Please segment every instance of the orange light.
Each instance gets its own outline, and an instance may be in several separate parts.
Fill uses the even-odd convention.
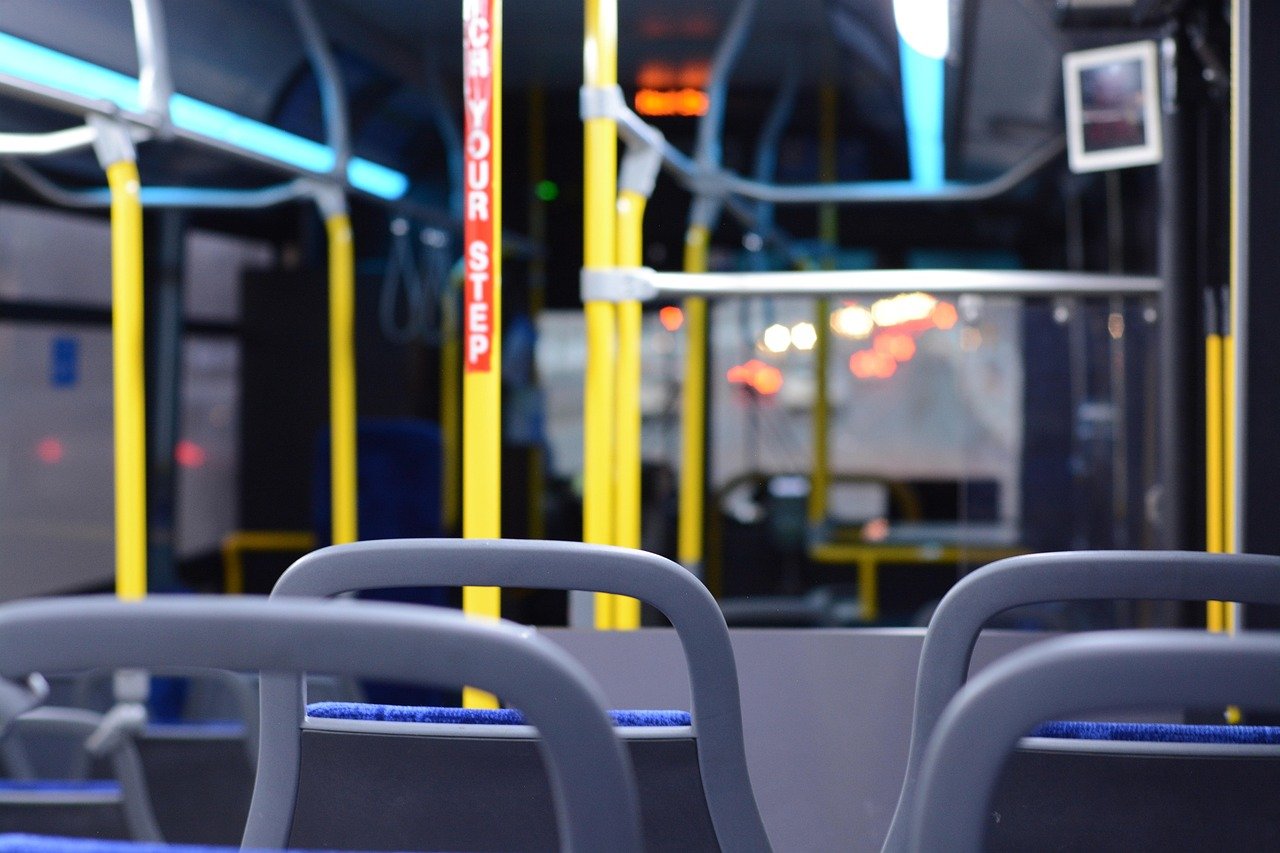
[[[203,447],[192,441],[184,439],[178,442],[175,447],[174,454],[175,461],[181,466],[187,468],[200,468],[207,462],[207,453]]]
[[[890,355],[873,348],[857,351],[850,357],[849,368],[852,374],[859,379],[886,378],[893,376],[897,368],[897,361]]]
[[[948,302],[939,302],[933,308],[931,314],[931,318],[934,324],[938,329],[945,330],[952,329],[958,320],[958,315],[956,307],[952,304]]]
[[[683,64],[679,70],[676,84],[680,87],[698,89],[703,89],[707,86],[710,76],[710,63],[706,60],[693,60]]]
[[[637,91],[635,98],[635,109],[638,114],[648,116],[682,116],[689,117],[705,115],[709,106],[706,92],[691,88],[668,90],[649,88],[642,88]]]
[[[727,371],[726,378],[730,383],[745,385],[763,396],[772,396],[779,392],[783,383],[783,377],[780,369],[756,359],[752,359],[744,363],[733,367]]]
[[[56,437],[51,436],[41,439],[36,446],[36,455],[39,460],[46,464],[56,464],[62,461],[64,454],[64,444]]]
[[[885,333],[876,336],[873,345],[875,351],[881,354],[889,356],[898,362],[907,362],[916,354],[916,345],[914,340],[910,335],[903,333]]]
[[[636,76],[636,85],[645,89],[666,89],[675,88],[678,84],[678,76],[676,68],[669,63],[660,61],[648,61],[641,64]]]
[[[659,320],[661,324],[667,331],[672,332],[679,330],[682,326],[684,318],[682,309],[677,306],[664,306],[659,311]]]

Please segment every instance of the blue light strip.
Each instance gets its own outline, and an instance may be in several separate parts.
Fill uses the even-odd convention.
[[[333,169],[335,155],[331,148],[323,144],[180,94],[173,94],[170,103],[171,120],[175,126],[317,174],[326,174]],[[4,33],[0,33],[0,72],[82,97],[110,101],[128,112],[140,112],[138,81],[133,78]],[[347,178],[352,187],[392,201],[405,195],[410,185],[407,176],[391,168],[357,157],[348,163]]]
[[[899,43],[904,109],[912,184],[925,190],[939,189],[945,185],[944,100],[945,72],[944,60],[927,57],[910,46],[900,38]]]

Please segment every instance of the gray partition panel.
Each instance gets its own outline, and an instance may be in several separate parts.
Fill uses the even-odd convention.
[[[887,832],[904,774],[917,667],[924,629],[730,629],[739,674],[747,758],[756,797],[769,836],[777,851],[878,851]],[[540,633],[565,648],[587,668],[601,686],[611,707],[689,708],[688,680],[679,643],[671,630],[648,628],[634,633],[544,628]],[[1047,636],[1034,633],[991,631],[982,636],[975,653],[975,670],[992,660]]]

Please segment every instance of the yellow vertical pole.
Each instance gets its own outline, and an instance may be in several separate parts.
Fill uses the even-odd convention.
[[[1230,127],[1230,197],[1228,302],[1221,326],[1223,330],[1222,357],[1223,463],[1223,549],[1228,553],[1236,553],[1240,546],[1237,537],[1237,478],[1238,464],[1236,440],[1237,418],[1235,330],[1239,276],[1238,258],[1239,232],[1238,222],[1240,111],[1239,99],[1241,74],[1241,0],[1232,0],[1231,29],[1231,78]],[[1222,628],[1228,633],[1236,633],[1237,605],[1225,602],[1222,606]],[[1228,708],[1228,720],[1234,722],[1239,721],[1239,708]]]
[[[640,405],[642,310],[640,301],[630,300],[617,304],[616,420],[615,449],[616,459],[614,545],[638,549],[641,544],[641,413]],[[617,263],[619,267],[641,267],[643,218],[647,200],[641,193],[625,190],[619,194],[617,205]],[[614,629],[632,630],[640,627],[640,601],[626,596],[608,596],[613,612]],[[600,608],[602,595],[597,595],[596,606]]]
[[[1218,553],[1225,552],[1224,473],[1224,450],[1223,339],[1217,328],[1213,328],[1206,337],[1205,350],[1206,413],[1206,551]],[[1212,632],[1222,632],[1225,626],[1223,617],[1224,603],[1220,601],[1209,601],[1206,605],[1207,628]]]
[[[501,409],[501,156],[502,0],[463,0],[464,127],[465,178],[464,213],[465,269],[463,319],[463,536],[469,538],[498,538],[501,534]],[[500,590],[495,587],[465,587],[462,607],[469,616],[493,619],[500,615]],[[496,697],[470,687],[464,689],[463,700],[468,707],[497,707]]]
[[[616,312],[613,303],[593,300],[584,304],[587,352],[584,411],[583,539],[588,543],[610,544],[614,541],[613,483],[614,393],[616,345]],[[584,269],[605,270],[615,265],[615,220],[617,157],[616,121],[609,118],[591,117],[584,120]],[[611,87],[617,85],[617,0],[586,0],[584,27],[584,84],[588,87]],[[613,628],[613,610],[597,607],[594,619],[596,628]]]
[[[329,324],[332,540],[334,544],[353,542],[358,538],[357,495],[356,385],[354,339],[354,257],[351,222],[347,212],[333,212],[326,217],[329,259]]]
[[[123,599],[141,599],[147,594],[144,337],[142,215],[138,169],[132,159],[123,159],[106,166],[111,199],[113,396],[115,463],[115,516],[116,594]]]
[[[681,448],[678,532],[678,559],[683,565],[696,573],[700,570],[703,559],[703,516],[704,512],[707,381],[707,342],[708,338],[707,299],[693,296],[684,301],[686,337],[685,369],[682,396]],[[686,233],[684,252],[684,268],[686,272],[705,272],[707,268],[710,230],[703,226],[691,226]]]
[[[808,519],[811,526],[820,525],[827,517],[830,485],[828,364],[830,347],[829,302],[824,298],[815,301],[815,327],[817,336],[813,352],[814,364],[815,392],[812,416],[812,452]],[[837,177],[837,128],[838,90],[830,83],[821,88],[819,132],[820,152],[819,179],[824,182],[834,182]],[[830,203],[819,206],[819,238],[824,246],[823,269],[835,269],[835,252],[838,245],[838,212],[836,206]]]

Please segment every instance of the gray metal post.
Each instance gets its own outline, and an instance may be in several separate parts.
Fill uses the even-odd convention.
[[[1190,368],[1195,362],[1188,358],[1190,336],[1187,331],[1189,298],[1196,299],[1188,260],[1187,177],[1182,157],[1185,125],[1176,87],[1177,48],[1171,37],[1165,40],[1162,55],[1164,70],[1164,155],[1158,171],[1160,193],[1159,274],[1165,285],[1160,298],[1160,390],[1159,415],[1161,443],[1159,472],[1160,488],[1159,513],[1156,540],[1160,547],[1168,549],[1189,547],[1186,472],[1199,470],[1194,461],[1188,457],[1188,444],[1185,426],[1190,410]]]
[[[148,503],[148,589],[159,592],[175,591],[181,588],[176,565],[177,473],[175,453],[180,425],[182,388],[181,384],[186,217],[182,211],[166,210],[148,216],[148,224],[154,227],[157,239],[147,242],[151,262],[144,265],[148,280],[145,290],[147,370]]]

